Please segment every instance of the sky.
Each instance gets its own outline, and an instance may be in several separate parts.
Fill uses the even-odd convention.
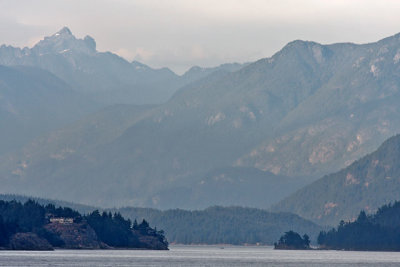
[[[79,38],[89,35],[95,39],[98,51],[111,51],[130,61],[137,60],[154,68],[167,67],[180,74],[192,66],[210,67],[229,62],[250,62],[261,58],[270,57],[290,41],[298,39],[314,41],[325,44],[340,42],[349,42],[362,43],[373,42],[400,32],[400,1],[395,0],[210,0],[0,0],[0,43],[19,47],[32,46],[44,37],[53,34],[65,26],[69,27],[75,36]]]

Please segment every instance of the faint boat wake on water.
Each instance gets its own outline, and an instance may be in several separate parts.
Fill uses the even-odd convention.
[[[175,245],[170,247],[170,251],[128,250],[68,250],[44,251],[0,251],[0,266],[98,266],[102,267],[107,266],[400,266],[400,252],[364,252],[342,251],[317,251],[313,250],[303,251],[282,251],[273,250],[272,247],[240,246],[227,246],[223,247],[217,246],[185,246]]]

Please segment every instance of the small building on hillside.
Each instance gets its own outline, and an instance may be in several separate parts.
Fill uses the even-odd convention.
[[[53,223],[68,224],[72,224],[74,222],[73,218],[57,217],[59,218],[50,218],[50,222]]]

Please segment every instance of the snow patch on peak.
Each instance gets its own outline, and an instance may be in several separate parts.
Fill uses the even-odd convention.
[[[54,36],[65,35],[72,35],[72,34],[71,30],[67,27],[66,26],[64,27],[55,34],[54,35]]]

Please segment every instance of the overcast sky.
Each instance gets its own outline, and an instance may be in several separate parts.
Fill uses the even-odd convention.
[[[180,74],[192,65],[213,66],[228,62],[247,62],[271,56],[289,42],[296,39],[310,40],[322,43],[347,42],[365,43],[375,41],[400,32],[400,1],[395,0],[220,0],[0,0],[0,44],[30,47],[45,36],[52,35],[64,26],[68,26],[76,37],[82,38],[86,35],[90,35],[96,40],[98,50],[115,52],[130,61],[135,59],[154,67],[169,67]]]

